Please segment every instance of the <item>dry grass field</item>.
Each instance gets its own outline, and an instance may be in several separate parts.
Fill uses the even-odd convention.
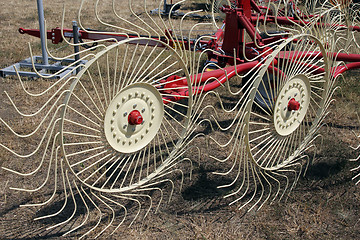
[[[350,146],[357,146],[360,142],[356,137],[360,132],[360,76],[360,70],[354,70],[347,73],[337,83],[339,87],[324,126],[321,131],[322,137],[317,144],[317,148],[312,150],[310,164],[305,175],[301,175],[296,186],[288,197],[263,206],[259,211],[238,210],[236,205],[228,206],[229,200],[223,198],[227,191],[216,188],[230,179],[215,177],[212,172],[221,170],[221,165],[216,163],[208,156],[225,154],[205,146],[200,138],[198,142],[201,158],[193,158],[194,167],[191,181],[186,173],[183,189],[176,188],[170,202],[164,200],[156,214],[154,208],[144,220],[139,219],[129,228],[129,219],[111,236],[104,234],[99,238],[110,239],[330,239],[358,239],[360,234],[360,185],[356,185],[352,178],[357,173],[349,171],[357,166],[360,162],[350,162],[349,159],[357,157],[360,151],[351,150]],[[72,214],[70,208],[56,218],[37,221],[32,220],[44,214],[48,214],[61,207],[63,193],[58,190],[55,202],[42,208],[19,206],[28,203],[43,201],[51,194],[51,190],[31,193],[10,190],[9,187],[37,186],[46,173],[46,169],[32,178],[21,178],[0,168],[0,239],[72,239],[79,238],[96,223],[97,219],[91,219],[86,226],[66,236],[61,236],[78,222],[72,221],[62,227],[46,230],[48,226],[53,225],[66,219],[65,214]],[[28,28],[38,28],[36,4],[35,0],[18,0],[10,1],[0,0],[0,68],[6,67],[30,56],[27,44],[31,43],[35,55],[40,55],[40,39],[19,34],[17,29],[21,27]],[[29,98],[23,96],[20,84],[16,77],[0,78],[0,117],[11,124],[19,133],[28,133],[32,122],[19,117],[4,93],[6,91],[13,96],[23,111],[31,103]],[[65,25],[69,29],[79,6],[79,1],[61,0],[44,0],[45,16],[48,28],[59,27],[61,23],[62,7],[66,6]],[[7,167],[24,170],[33,169],[37,165],[27,159],[16,158],[0,146],[0,167]],[[34,142],[26,141],[18,141],[0,121],[0,141],[13,149],[25,152],[33,147]],[[27,90],[43,89],[50,85],[49,80],[32,79],[25,82]],[[65,44],[53,45],[49,43],[49,50],[56,56],[65,56],[73,51]],[[87,27],[94,29],[99,28],[92,14],[93,4],[89,4],[84,8],[89,10],[83,17],[88,23]],[[228,106],[233,105],[238,101],[230,96],[225,88],[219,88],[218,91]],[[109,223],[110,217],[105,218],[100,224],[100,229]],[[185,157],[195,157],[196,151],[189,151]],[[155,206],[159,197],[155,191],[153,198]],[[212,103],[217,101],[214,96],[205,100]],[[231,115],[226,115],[222,121],[231,121]],[[111,4],[109,0],[104,3],[104,12],[108,11],[106,4]],[[218,139],[224,138],[227,133],[220,133]],[[186,24],[191,26],[191,19]],[[164,199],[169,196],[166,192]]]

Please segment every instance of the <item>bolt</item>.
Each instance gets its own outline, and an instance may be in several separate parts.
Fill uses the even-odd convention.
[[[144,134],[142,134],[141,137],[142,140],[144,138]]]
[[[131,92],[130,94],[129,92],[128,97],[131,98],[132,96]]]
[[[135,140],[135,143],[139,142],[138,141],[137,137]]]
[[[150,105],[154,104],[153,103],[152,99],[150,102]]]
[[[132,127],[132,131],[135,131],[137,129],[133,128]]]
[[[125,102],[126,98],[124,96],[122,99],[122,102]]]
[[[297,93],[295,93],[294,96],[295,98],[297,95]]]
[[[113,117],[110,121],[111,124],[113,124],[115,119]]]
[[[115,107],[119,108],[120,107],[120,103],[117,103],[117,106]]]
[[[145,112],[145,108],[144,108],[141,110],[143,114]]]
[[[125,140],[121,143],[124,145],[125,145],[126,141]]]
[[[154,119],[155,115],[153,113],[151,116],[151,119]]]
[[[291,98],[291,96],[289,96],[288,99],[289,101]]]
[[[288,110],[287,109],[287,107],[284,107],[284,111]]]
[[[123,117],[127,116],[127,112],[124,112],[123,116],[125,116]]]
[[[114,131],[113,136],[114,139],[116,137],[116,133]]]
[[[145,132],[148,133],[149,132],[149,128],[147,128]]]
[[[116,114],[116,110],[113,111],[113,116],[117,115]]]
[[[125,130],[127,128],[127,124],[126,123],[123,127]]]
[[[129,140],[129,145],[133,144],[132,143],[132,140]]]
[[[137,104],[134,104],[133,106],[134,110],[137,106]]]
[[[135,96],[138,96],[139,94],[139,92],[137,90],[135,93]]]
[[[114,131],[114,127],[112,125],[111,130],[112,131]]]

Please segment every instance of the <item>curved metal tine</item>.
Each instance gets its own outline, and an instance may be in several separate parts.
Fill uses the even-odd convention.
[[[65,236],[71,233],[72,232],[73,232],[82,227],[88,220],[90,213],[89,207],[88,206],[82,194],[81,193],[81,192],[78,187],[76,182],[75,181],[74,179],[73,182],[73,183],[81,199],[83,204],[85,205],[86,211],[86,215],[84,220],[77,226],[71,229],[67,232],[62,235]]]
[[[138,197],[140,195],[132,194],[128,193],[130,194],[113,195],[113,197],[114,197],[127,200],[133,201],[137,203],[138,205],[138,210],[136,214],[135,215],[135,216],[129,225],[130,228],[135,221],[139,215],[141,211],[141,203],[138,199],[130,197],[127,196],[134,196]],[[114,233],[116,229],[121,225],[119,224],[117,228],[114,230],[112,234]]]
[[[23,173],[4,167],[2,167],[4,170],[9,171],[22,176],[29,176],[34,174],[40,169],[44,162],[46,154],[46,152],[45,150],[42,157],[40,163],[36,169],[32,171],[27,173]],[[54,137],[52,149],[50,158],[50,162],[51,162],[53,151],[54,147],[55,149],[55,144],[57,144],[57,137],[59,133],[58,131],[55,135],[54,132],[54,129],[56,125],[57,127],[57,122],[61,120],[59,119],[60,118],[56,119],[52,125],[52,128],[50,133],[49,136],[53,136],[53,133],[54,135]],[[45,149],[49,149],[50,141],[51,143],[51,138],[49,138],[45,147]],[[51,126],[51,124],[48,125]],[[46,134],[47,133],[43,134],[46,135]],[[2,146],[1,143],[0,146]]]
[[[83,188],[83,185],[81,185],[81,190],[82,190],[84,194],[87,198],[95,207],[98,210],[99,214],[99,219],[95,226],[89,230],[78,239],[81,239],[97,228],[101,221],[102,212],[101,211],[97,204],[96,204],[86,192]]]
[[[40,92],[36,93],[33,93],[27,90],[24,84],[24,82],[21,77],[19,73],[17,68],[15,68],[15,71],[21,86],[23,91],[28,95],[32,97],[37,97],[45,95],[47,93],[54,88],[59,84],[65,80],[68,80],[60,86],[57,88],[61,89],[68,83],[69,79],[67,78],[60,78],[60,79],[53,82],[50,86],[43,90],[40,89]],[[69,78],[72,79],[74,78]],[[39,90],[38,88],[37,90]]]
[[[264,171],[263,174],[264,174],[272,180],[276,182],[277,188],[277,190],[273,197],[270,201],[270,203],[271,205],[278,196],[280,192],[281,188],[281,184],[279,180],[274,176],[272,175],[273,173],[270,174],[268,171]],[[271,186],[271,190],[270,188],[269,195],[272,191],[272,184],[270,184]],[[266,178],[265,175],[264,178]],[[261,207],[263,205],[262,203]]]
[[[251,175],[250,175],[254,183],[254,186],[253,193],[250,198],[250,199],[246,201],[247,202],[241,204],[241,206],[237,209],[240,210],[244,208],[253,201],[257,193],[258,189],[258,186],[255,175],[256,168],[255,170],[253,164],[250,163]],[[229,204],[233,204],[240,200],[244,197],[247,192],[249,185],[248,183],[247,188],[245,193],[244,191],[244,195],[240,198],[239,198]],[[252,209],[251,206],[248,210],[250,210]],[[249,169],[246,170],[249,171]],[[250,211],[246,211],[248,212]]]
[[[232,141],[234,138],[236,142],[239,139],[236,137],[240,136],[238,134],[240,133],[240,129],[243,130],[241,127],[244,127],[244,117],[249,113],[246,111],[238,111],[237,115],[241,113],[241,115],[240,117],[236,116],[233,121],[228,127],[228,128],[221,129],[219,130],[225,131],[229,129],[234,126],[235,126],[235,128],[229,140],[223,144],[220,144],[217,140],[212,137],[209,138],[216,143],[219,147],[223,148],[228,146]],[[225,160],[221,160],[215,157],[210,156],[210,157],[219,161],[222,162],[227,161]],[[232,153],[235,149],[234,145],[233,147],[233,150],[231,151]],[[227,156],[226,160],[228,158]],[[218,127],[220,127],[219,125]]]
[[[163,190],[161,188],[157,187],[153,187],[143,186],[145,187],[137,190],[138,191],[159,191],[161,196],[158,204],[157,205],[156,210],[155,208],[155,213],[157,212],[160,206],[163,199]],[[149,205],[149,208],[144,217],[144,219],[145,219],[149,212],[151,208]],[[151,197],[149,196],[151,199],[151,205],[152,207],[152,202],[153,202]]]
[[[65,81],[65,83],[54,93],[48,98],[44,104],[42,104],[36,111],[35,109],[33,113],[26,114],[19,110],[19,109],[12,99],[6,91],[4,92],[11,104],[18,114],[24,117],[32,117],[39,114],[42,110],[44,110],[46,106],[48,106],[50,102],[54,99],[56,99],[54,103],[52,105],[50,109],[47,113],[43,119],[46,119],[48,115],[63,97],[63,95],[67,94],[68,90],[63,90],[64,85],[76,78],[74,77],[72,77]],[[4,124],[4,122],[2,119],[1,120]],[[22,136],[27,136],[25,135],[24,135]]]
[[[280,36],[284,34],[291,34],[289,33],[271,33],[267,31],[267,25],[268,27],[267,21],[269,14],[270,6],[272,3],[271,1],[268,1],[267,4],[268,4],[267,7],[267,11],[266,9],[264,20],[265,18],[263,25],[264,31],[266,34],[267,35],[272,37],[276,36]],[[277,12],[272,14],[275,16],[275,20],[278,16],[278,9],[275,9],[276,11]],[[273,6],[275,6],[275,7],[277,6],[273,3]],[[257,24],[256,26],[258,26]]]
[[[297,30],[294,28],[290,28],[286,27],[282,24],[280,24],[277,22],[277,18],[279,15],[278,16],[279,11],[278,11],[280,8],[280,6],[282,3],[284,1],[284,5],[287,6],[287,4],[286,0],[281,0],[279,2],[278,0],[278,5],[275,17],[275,23],[277,27],[277,29],[278,29],[282,30],[286,32],[293,33],[293,35],[299,34],[302,32],[298,30]],[[290,21],[286,15],[285,18],[286,16],[289,21]]]
[[[58,168],[57,170],[58,158],[58,154],[60,147],[57,147],[55,156],[54,173],[54,189],[52,194],[49,199],[41,203],[37,203],[29,204],[19,205],[22,207],[38,206],[42,206],[47,204],[50,203],[55,196],[57,189],[57,178],[58,178],[57,174]],[[27,189],[19,189],[11,188],[17,190],[27,191]],[[49,166],[51,163],[50,161]],[[50,167],[49,170],[50,172]],[[51,162],[51,159],[50,160]],[[49,176],[49,173],[48,174]]]
[[[72,57],[78,54],[88,53],[87,54],[79,60],[84,60],[91,57],[95,55],[96,54],[89,53],[87,52],[100,48],[104,48],[107,46],[103,44],[100,44],[80,51],[77,53],[71,54],[64,57],[59,57],[52,54],[51,53],[48,48],[47,41],[45,41],[45,46],[50,57],[56,60],[64,60],[64,59]],[[113,38],[111,38],[103,40],[98,40],[92,41],[85,43],[81,43],[75,44],[67,40],[67,39],[64,34],[64,30],[65,14],[66,10],[64,5],[63,8],[61,23],[61,29],[60,33],[63,40],[67,45],[72,46],[81,46],[85,44],[94,43],[102,43],[108,40],[117,40]],[[45,29],[46,27],[46,20],[45,22]],[[78,64],[79,61],[74,62]],[[83,29],[81,24],[80,27]]]
[[[67,183],[69,187],[73,203],[74,203],[74,209],[72,214],[65,220],[64,221],[52,226],[47,228],[47,230],[49,230],[57,227],[67,223],[72,219],[73,219],[77,210],[77,205],[74,194],[72,188],[72,186],[69,179],[68,174],[68,172],[67,169],[65,173],[66,177]]]
[[[142,25],[147,27],[149,29],[146,31],[150,31],[149,30],[154,34],[160,39],[160,35],[161,36],[158,31],[157,31],[143,19],[133,10],[133,6],[137,7],[138,6],[137,4],[133,4],[133,0],[128,0],[129,2],[129,9],[132,14],[142,23]],[[148,1],[144,0],[144,5],[146,9],[147,2]],[[150,14],[146,13],[148,17],[150,17],[150,20],[153,22],[151,17],[148,15]],[[145,12],[147,11],[144,8]],[[148,35],[151,36],[151,35],[152,34]]]
[[[240,175],[241,169],[241,165],[240,165],[243,160],[244,156],[244,147],[241,147],[241,146],[244,142],[244,138],[246,137],[243,137],[241,141],[238,142],[240,143],[235,143],[234,146],[237,146],[237,150],[232,165],[227,172],[213,172],[213,174],[218,175],[227,175],[234,170],[235,167],[238,162],[239,166],[237,170],[237,174],[236,177],[233,178],[233,181],[227,184],[221,185],[217,187],[220,188],[227,188],[232,186],[237,182]],[[228,197],[234,194],[230,194],[225,197]],[[228,155],[232,155],[232,153]]]
[[[137,193],[140,192],[146,192],[149,190],[145,189],[141,189],[141,186],[139,189],[135,189],[133,192],[133,193],[126,194],[122,194],[122,195],[127,196],[127,195],[137,197],[144,197],[149,199],[150,203],[148,208],[147,209],[146,213],[144,215],[143,219],[145,219],[150,212],[151,208],[152,210],[153,201],[151,196],[147,194]]]
[[[52,124],[49,124],[44,134],[43,134],[41,139],[37,145],[34,151],[33,151],[28,154],[23,154],[23,155],[18,153],[6,146],[0,143],[0,147],[1,147],[12,153],[14,155],[21,158],[27,158],[32,156],[39,151],[42,144],[45,140],[46,136],[48,132],[51,128]],[[64,105],[60,105],[57,109],[57,111],[60,111],[63,106]],[[52,123],[56,117],[56,115],[53,115],[53,116],[50,123]],[[18,134],[13,131],[12,132],[13,134],[17,136],[19,137],[23,137],[20,135],[18,136]],[[12,130],[9,126],[5,124],[10,130]],[[2,120],[1,118],[0,120]],[[26,135],[25,137],[27,137]]]
[[[66,182],[63,165],[63,160],[61,157],[60,162],[60,168],[62,179],[64,194],[64,202],[62,207],[56,212],[52,214],[50,214],[43,216],[35,218],[34,220],[39,220],[53,217],[59,215],[65,208],[66,207],[69,195],[67,192],[67,187]]]
[[[91,194],[103,204],[107,207],[106,208],[110,209],[112,213],[112,217],[108,225],[104,226],[106,227],[104,228],[94,237],[97,238],[105,232],[112,224],[115,218],[115,213],[114,209],[110,206],[102,199],[100,198],[103,197],[100,192],[98,197],[92,190],[91,193]]]
[[[230,159],[234,152],[236,157],[238,154],[238,150],[239,148],[242,149],[242,140],[245,140],[241,138],[241,137],[244,132],[246,126],[240,119],[237,124],[236,128],[230,138],[226,144],[220,145],[215,139],[209,138],[212,140],[221,148],[227,147],[228,145],[234,141],[234,143],[227,157],[220,159],[217,157],[209,155],[211,156],[209,157],[219,162],[226,162]],[[239,144],[236,143],[240,142],[239,143]]]
[[[117,229],[122,225],[126,218],[127,214],[127,208],[123,205],[116,201],[104,196],[100,194],[101,197],[112,203],[115,203],[113,204],[120,206],[123,210],[124,208],[124,216],[123,218],[117,226],[110,234],[110,235],[114,234]]]
[[[352,172],[358,172],[352,178],[353,181],[360,177],[360,170],[359,172],[360,167],[360,163],[357,167],[353,167],[353,168],[349,170]],[[360,157],[360,154],[358,154],[357,157],[350,159],[348,161],[355,162],[359,161]],[[356,147],[350,146],[351,149],[357,151],[357,153],[360,148],[360,144]],[[357,135],[353,130],[352,132],[358,141],[356,142],[359,142],[360,136],[360,135]],[[360,183],[360,179],[356,181],[355,184],[356,185]],[[358,123],[359,121],[360,123],[358,114],[356,113],[358,119]]]
[[[149,37],[151,36],[150,32],[149,32],[145,29],[124,18],[119,15],[115,8],[115,0],[112,0],[112,7],[114,15],[121,21],[126,23],[147,33]],[[123,28],[124,30],[129,32],[130,33],[136,34],[139,38],[140,36],[139,32],[130,30],[131,29]],[[121,28],[120,26],[117,27]]]
[[[10,187],[10,189],[19,191],[34,192],[38,191],[39,190],[45,186],[49,179],[52,162],[54,150],[55,148],[55,140],[53,144],[53,146],[51,152],[48,169],[46,177],[44,181],[39,187],[32,189],[18,188]],[[56,148],[55,155],[55,162],[54,166],[55,174],[54,172],[55,178],[55,189],[53,195],[55,194],[57,184],[56,186],[57,178],[56,179],[57,174],[57,162],[58,152],[60,147],[59,146]],[[28,176],[32,175],[38,171],[42,165],[43,163],[43,159],[42,161],[38,167],[37,169],[29,174],[22,174],[18,172],[5,168],[2,169],[12,172],[21,176]],[[57,138],[58,134],[54,137]],[[44,205],[45,204],[40,204],[40,205]],[[30,204],[33,206],[34,204]],[[47,202],[51,200],[46,201]],[[36,205],[38,205],[39,204],[35,204]],[[50,198],[51,199],[53,196]]]
[[[84,2],[87,0],[82,0],[80,4],[80,5],[77,18],[78,18],[78,23],[81,29],[86,32],[89,33],[95,33],[99,34],[103,33],[107,34],[111,33],[116,34],[119,32],[109,32],[93,31],[89,30],[86,28],[84,26],[81,19]],[[84,43],[74,44],[70,42],[66,41],[66,39],[64,38],[63,31],[61,31],[63,39],[70,45],[75,46],[80,46],[85,44],[89,44],[98,43],[109,41],[117,42],[118,40],[115,38],[111,37],[104,39],[98,40],[94,40]],[[96,1],[95,10],[95,15],[98,21],[104,25],[108,23],[104,23],[100,20],[97,9],[99,0]],[[122,34],[128,36],[129,31],[129,33],[134,32],[129,29],[124,29],[125,32],[120,34]],[[117,26],[113,26],[113,27],[118,29],[122,29],[122,28]],[[89,49],[94,49],[98,48],[99,45],[92,48]],[[64,18],[65,10],[64,8],[63,15],[63,20]],[[63,29],[63,21],[62,24],[62,28],[60,29]],[[104,47],[106,46],[104,45],[100,45]],[[83,50],[86,51],[88,50]]]

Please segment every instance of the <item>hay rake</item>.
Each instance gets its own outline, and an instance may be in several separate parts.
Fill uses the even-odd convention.
[[[174,188],[183,184],[185,165],[190,166],[190,176],[194,157],[186,158],[188,152],[198,151],[197,138],[205,137],[211,147],[225,153],[225,157],[209,156],[224,166],[216,175],[231,176],[234,180],[218,188],[233,188],[225,198],[232,197],[231,204],[239,203],[239,209],[249,205],[248,211],[269,201],[281,198],[293,188],[309,162],[307,151],[314,147],[329,106],[332,101],[336,78],[346,71],[360,67],[360,55],[348,53],[358,48],[356,34],[360,28],[352,23],[354,4],[346,5],[332,1],[299,3],[295,1],[269,1],[259,4],[252,0],[214,1],[212,9],[212,21],[193,24],[187,32],[187,16],[197,12],[188,12],[180,19],[150,15],[149,10],[161,7],[163,3],[158,1],[137,2],[130,0],[126,9],[114,0],[108,5],[95,1],[95,17],[107,31],[88,30],[83,24],[84,6],[88,1],[82,0],[77,21],[81,29],[78,34],[83,42],[75,46],[92,45],[78,53],[83,57],[70,66],[80,70],[76,76],[67,75],[46,85],[42,91],[29,92],[19,75],[21,86],[28,97],[43,100],[30,102],[32,111],[19,107],[16,100],[7,95],[11,104],[23,119],[30,118],[34,127],[31,133],[16,132],[5,120],[0,119],[6,130],[20,139],[25,139],[35,148],[26,153],[13,150],[4,143],[0,145],[18,158],[37,162],[37,168],[27,172],[20,169],[2,168],[27,179],[45,172],[45,180],[34,188],[11,188],[20,191],[35,192],[53,187],[48,200],[24,206],[44,206],[53,202],[60,188],[63,192],[64,201],[61,209],[35,219],[53,218],[71,206],[72,212],[64,221],[48,227],[52,229],[76,223],[76,227],[65,230],[64,236],[82,227],[87,230],[81,237],[91,234],[97,237],[106,232],[114,233],[130,217],[130,226],[138,218],[147,216],[155,203],[159,207],[164,196],[171,197]],[[66,41],[66,37],[72,36],[72,30],[62,27],[49,31],[47,35],[53,42]],[[224,87],[237,103],[230,109],[225,108],[222,97],[216,90]],[[86,207],[85,219],[79,222],[75,216],[79,213],[78,204]],[[218,97],[220,110],[205,100],[212,96]],[[87,226],[87,221],[95,215],[98,219],[94,227]],[[197,36],[196,31],[205,29],[215,34]],[[215,137],[220,132],[229,133],[226,139],[219,140]],[[22,33],[38,35],[38,31],[21,28]],[[108,11],[110,5],[114,20],[100,13]],[[201,130],[205,125],[212,130],[206,137]],[[230,84],[232,78],[242,80],[236,87]],[[104,227],[102,213],[107,213],[109,217]],[[228,114],[232,120],[224,123],[220,120]],[[225,17],[223,27],[216,21],[219,17]],[[38,75],[46,80],[52,75]],[[174,175],[181,175],[180,180],[175,180]],[[164,188],[170,188],[170,194],[165,193]]]

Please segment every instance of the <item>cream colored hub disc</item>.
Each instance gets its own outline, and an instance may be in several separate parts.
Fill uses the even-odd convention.
[[[295,76],[284,85],[279,94],[275,104],[274,125],[276,130],[279,135],[285,136],[290,134],[298,128],[305,116],[310,102],[310,85],[308,77],[304,75],[300,74]]]
[[[108,142],[116,151],[123,153],[130,153],[138,151],[144,147],[154,138],[160,127],[164,113],[163,99],[156,88],[146,83],[135,83],[123,89],[110,103],[105,115],[104,126],[105,135]]]

